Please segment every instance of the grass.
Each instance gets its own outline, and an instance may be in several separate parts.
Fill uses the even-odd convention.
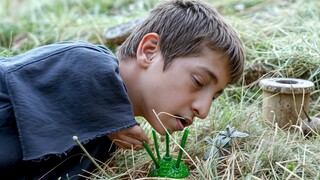
[[[270,126],[264,121],[261,113],[262,93],[258,85],[259,80],[264,77],[287,77],[307,79],[315,83],[315,90],[311,95],[309,112],[311,116],[319,116],[320,93],[320,17],[319,2],[311,0],[289,0],[285,1],[269,0],[211,0],[211,2],[237,30],[243,40],[246,47],[247,55],[246,67],[243,81],[235,85],[229,86],[224,94],[214,102],[208,118],[204,121],[198,120],[191,126],[183,160],[191,170],[191,175],[186,179],[320,179],[320,138],[318,134],[306,139],[301,133],[292,133],[282,130],[275,126]],[[93,43],[104,44],[104,32],[110,27],[145,15],[158,1],[138,1],[128,0],[110,1],[72,0],[68,1],[2,0],[0,4],[0,56],[9,57],[39,46],[64,40],[85,40]],[[110,160],[104,163],[103,167],[112,179],[147,179],[148,172],[152,166],[152,162],[146,151],[118,150]],[[219,158],[212,158],[206,161],[202,160],[203,154],[212,146],[203,140],[207,135],[213,138],[223,129],[229,124],[241,131],[249,132],[249,137],[236,139],[229,155]],[[182,133],[178,132],[171,135],[170,151],[175,158],[179,150],[178,146]],[[151,139],[151,127],[142,119],[137,119]],[[92,174],[91,179],[101,179],[106,177],[101,172],[97,171]],[[160,147],[160,152],[164,153],[165,140],[162,136],[159,141]],[[152,140],[149,147],[153,147]]]

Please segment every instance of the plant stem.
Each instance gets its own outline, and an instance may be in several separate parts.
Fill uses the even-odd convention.
[[[104,175],[105,176],[108,178],[110,178],[110,176],[106,173],[104,169],[99,166],[92,156],[91,156],[80,142],[81,141],[79,141],[77,136],[73,136],[73,140],[77,143],[84,152],[86,155],[92,162]]]

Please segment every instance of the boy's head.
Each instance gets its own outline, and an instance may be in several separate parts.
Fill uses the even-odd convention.
[[[205,47],[218,51],[224,54],[228,57],[230,69],[230,79],[229,83],[233,83],[239,80],[243,72],[244,60],[244,50],[240,39],[234,30],[222,17],[216,10],[208,5],[197,1],[189,0],[182,0],[178,1],[171,1],[160,5],[153,10],[150,14],[119,48],[117,53],[120,60],[129,57],[134,58],[136,55],[137,49],[140,42],[145,35],[149,33],[157,33],[159,36],[159,47],[164,59],[164,70],[170,65],[175,58],[180,57],[193,56],[198,54]]]
[[[194,117],[204,119],[208,115],[213,99],[217,98],[223,91],[227,84],[235,82],[240,78],[243,70],[244,58],[244,51],[240,40],[231,26],[229,26],[216,10],[205,4],[197,1],[172,1],[160,5],[154,9],[148,17],[144,20],[118,49],[118,57],[120,60],[120,74],[124,81],[128,90],[128,95],[133,105],[134,115],[145,117],[155,130],[161,134],[165,134],[164,128],[170,132],[179,131],[192,124]],[[162,123],[155,116],[153,110],[157,113],[164,112],[159,117]],[[174,115],[174,117],[167,115],[169,114]]]

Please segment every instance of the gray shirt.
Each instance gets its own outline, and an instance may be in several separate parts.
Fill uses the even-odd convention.
[[[118,62],[114,55],[109,50],[102,46],[98,46],[83,42],[63,42],[37,48],[11,58],[0,59],[0,146],[6,145],[6,148],[0,148],[0,172],[8,167],[15,167],[16,162],[23,161],[46,161],[52,156],[60,157],[69,155],[68,152],[73,149],[76,145],[72,138],[75,134],[84,145],[92,141],[123,129],[131,127],[137,124],[135,120],[131,104],[128,97],[125,85],[119,75]]]

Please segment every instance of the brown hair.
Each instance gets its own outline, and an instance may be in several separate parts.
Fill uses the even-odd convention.
[[[217,50],[227,55],[230,64],[231,76],[230,83],[234,83],[239,80],[243,72],[245,55],[244,54],[244,49],[241,41],[234,30],[222,17],[215,9],[206,4],[193,0],[179,0],[177,1],[171,1],[160,5],[153,9],[150,14],[135,30],[117,50],[117,54],[120,59],[127,57],[135,57],[138,45],[145,34],[150,33],[157,33],[160,37],[159,46],[164,58],[164,71],[175,58],[180,57],[194,55],[198,54],[202,49],[204,45],[214,50]]]

